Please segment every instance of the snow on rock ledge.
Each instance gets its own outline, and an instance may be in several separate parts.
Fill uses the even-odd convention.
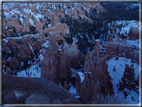
[[[17,73],[17,76],[20,77],[33,77],[40,78],[41,76],[41,68],[39,67],[39,63],[35,64],[37,65],[33,65],[26,70],[23,70]]]
[[[80,77],[81,82],[80,80],[81,84],[84,79],[85,79],[85,75],[81,72],[77,72],[77,73]]]
[[[138,100],[138,98],[139,94],[135,92],[132,88],[132,90],[127,89],[127,88],[122,91],[119,91],[118,88],[119,87],[118,84],[119,86],[121,81],[122,83],[122,78],[125,78],[126,80],[126,77],[124,77],[124,73],[126,72],[125,69],[126,71],[125,67],[126,63],[130,68],[132,64],[133,65],[134,71],[134,77],[136,78],[132,79],[131,77],[131,80],[138,80],[139,70],[139,65],[135,63],[132,62],[131,59],[128,59],[124,57],[119,57],[118,60],[115,58],[113,58],[109,60],[106,62],[108,65],[108,70],[109,74],[112,79],[111,81],[112,81],[114,91],[114,95],[120,94],[122,97],[123,99],[125,96],[128,101],[128,103],[134,103],[134,104],[138,103],[139,98]],[[123,94],[126,93],[128,94],[127,97]],[[131,81],[127,80],[127,84],[128,83]],[[132,96],[131,97],[131,98],[128,97]]]

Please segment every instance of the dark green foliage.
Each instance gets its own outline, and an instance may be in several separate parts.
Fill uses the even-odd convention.
[[[48,28],[48,24],[52,21],[47,17],[49,16],[44,16],[44,17],[46,20],[46,22],[43,26],[43,30],[46,28]]]
[[[44,36],[47,37],[48,37],[48,33],[45,33]]]
[[[116,20],[139,20],[139,7],[137,7],[134,9],[129,8],[129,6],[135,3],[105,3],[107,4],[101,3],[102,6],[106,9],[107,9],[108,13],[108,21],[110,22]],[[130,9],[128,11],[127,8],[128,8]]]
[[[35,33],[35,30],[37,28],[31,25],[29,27],[30,32],[28,32],[32,34]]]
[[[68,38],[64,37],[68,44],[70,44],[74,41],[73,40],[72,38]]]
[[[116,70],[115,65],[113,68],[114,73]]]
[[[22,25],[22,24],[19,18],[17,19],[20,25]]]
[[[86,54],[89,48],[90,51],[94,50],[93,49],[93,45],[90,45],[89,41],[87,40],[92,40],[92,36],[94,36],[95,39],[99,39],[100,33],[101,35],[100,29],[103,25],[101,21],[101,20],[98,19],[98,21],[101,23],[96,23],[94,19],[94,24],[92,24],[85,19],[82,19],[80,16],[79,19],[73,19],[69,17],[66,14],[64,19],[61,19],[61,23],[65,23],[69,26],[70,34],[69,36],[65,37],[64,37],[67,41],[67,43],[72,43],[73,39],[72,41],[72,37],[78,38],[78,42],[75,42],[78,44],[80,52]],[[94,33],[95,31],[99,33],[96,34]],[[86,36],[87,34],[88,36],[88,37]],[[95,11],[97,10],[92,10]],[[83,38],[80,37],[82,36]],[[107,28],[106,29],[107,31]]]
[[[58,42],[58,46],[59,45],[63,44],[63,40],[59,40]]]

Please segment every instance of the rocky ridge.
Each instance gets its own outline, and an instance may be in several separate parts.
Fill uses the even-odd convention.
[[[80,104],[82,103],[73,97],[75,96],[72,95],[67,91],[61,88],[55,84],[48,80],[36,78],[17,77],[11,76],[7,74],[3,74],[3,84],[2,86],[3,90],[2,95],[3,93],[3,103],[6,104],[68,104],[72,103],[76,104]],[[12,82],[9,82],[10,81]]]

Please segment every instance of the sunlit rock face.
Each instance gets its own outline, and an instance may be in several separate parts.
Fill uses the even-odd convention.
[[[63,24],[60,23],[56,25],[49,28],[45,28],[44,31],[44,33],[54,33],[56,35],[60,36],[64,35],[65,36],[69,35],[69,29],[67,25],[68,24],[63,23],[65,24]]]
[[[93,21],[84,14],[89,14],[89,10],[94,9],[96,8],[98,17],[101,17],[98,15],[100,15],[106,11],[99,3],[82,3],[84,4],[78,3],[29,3],[25,4],[13,3],[4,3],[3,6],[3,37],[16,36],[25,35],[23,34],[30,33],[35,33],[46,28],[57,25],[62,21],[60,20],[66,20],[66,16],[69,17],[74,20],[76,19],[83,18],[91,22]],[[28,4],[30,5],[27,5]]]
[[[89,35],[89,41],[85,40],[85,42],[89,42],[91,38],[91,34],[88,32],[92,32],[96,25],[93,25],[93,23],[97,23],[96,19],[99,20],[104,20],[104,14],[106,14],[106,10],[99,4],[101,3],[27,3],[27,7],[25,4],[13,3],[7,4],[9,3],[4,3],[3,6],[3,33],[2,37],[4,38],[9,37],[15,37],[22,36],[28,34],[35,34],[39,32],[40,31],[44,31],[42,35],[48,37],[46,36],[50,33],[56,32],[56,35],[60,36],[64,36],[67,40],[67,42],[71,42],[73,40],[71,35],[75,36],[79,32],[81,33],[77,36],[82,35],[86,35],[86,30],[87,30],[88,30],[87,35]],[[79,50],[84,52],[87,53],[86,51],[87,51],[89,47],[85,45],[85,50],[81,48],[83,48],[81,43],[82,39],[78,41],[79,46]],[[88,27],[85,31],[85,29],[82,28],[86,26],[86,23]],[[82,30],[84,32],[81,34]]]

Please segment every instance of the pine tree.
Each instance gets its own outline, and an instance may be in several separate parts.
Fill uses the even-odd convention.
[[[114,73],[116,70],[114,65],[113,70]]]

